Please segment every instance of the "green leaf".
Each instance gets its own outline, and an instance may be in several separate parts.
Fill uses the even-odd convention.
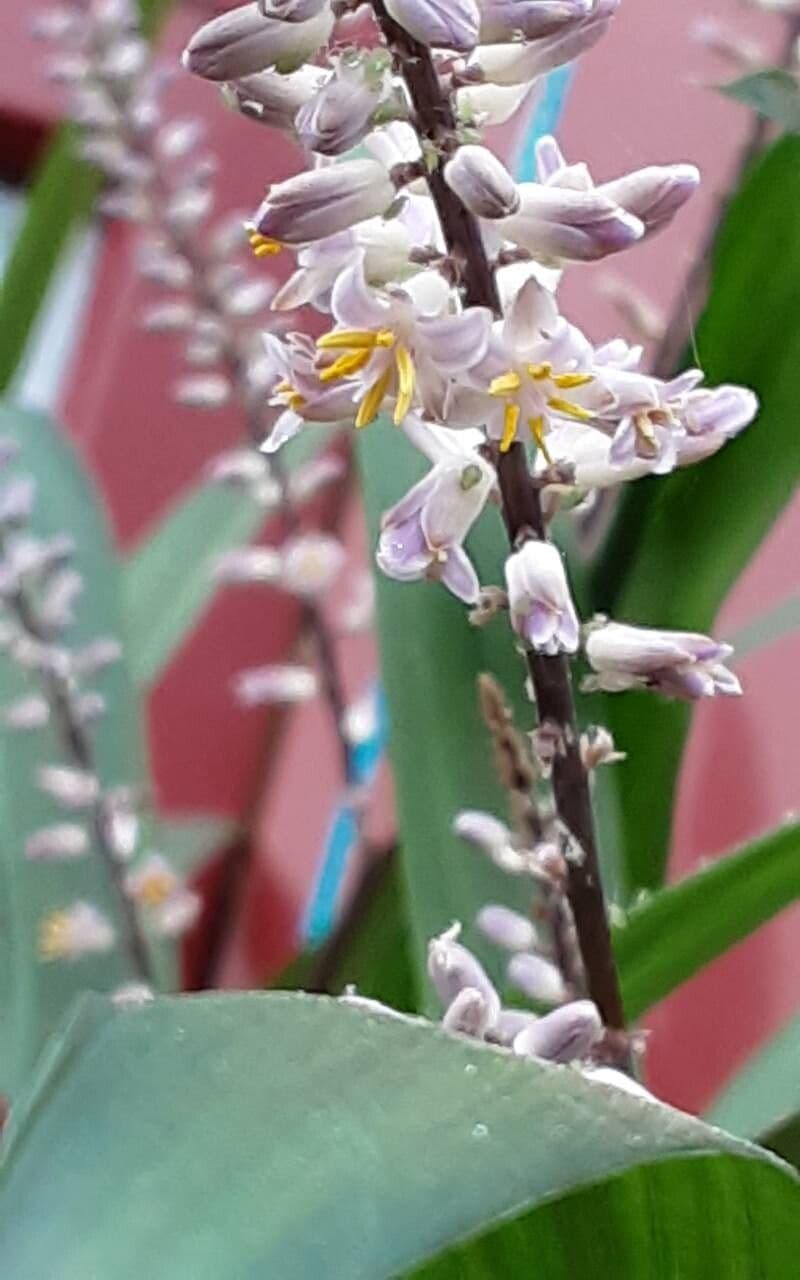
[[[210,814],[191,813],[179,816],[156,816],[151,825],[151,839],[154,848],[164,855],[181,875],[190,876],[204,865],[212,855],[221,850],[234,839],[237,832],[237,824],[228,817]]]
[[[506,798],[495,777],[490,739],[479,712],[476,685],[478,674],[489,671],[499,679],[515,709],[518,727],[532,727],[532,710],[524,695],[525,668],[504,618],[482,629],[469,626],[466,608],[437,583],[398,584],[376,574],[378,627],[382,676],[387,693],[390,721],[390,753],[397,794],[402,861],[420,989],[426,988],[425,959],[428,940],[458,919],[467,927],[467,938],[490,968],[499,961],[478,935],[469,933],[476,911],[488,900],[526,909],[530,896],[529,886],[507,877],[452,834],[452,823],[460,809],[483,809],[505,818]],[[422,462],[403,434],[382,421],[359,435],[359,456],[371,542],[375,544],[381,514],[404,494],[421,474]],[[498,514],[488,511],[467,543],[484,584],[501,583],[507,546]]]
[[[800,83],[795,75],[782,68],[774,68],[747,75],[719,87],[720,93],[747,106],[763,117],[776,122],[785,130],[793,132],[800,131]]]
[[[729,208],[714,251],[711,297],[697,333],[698,352],[710,385],[733,381],[755,388],[762,402],[758,421],[711,460],[665,478],[637,482],[619,514],[625,540],[609,543],[595,579],[594,605],[623,621],[704,631],[712,627],[720,605],[795,490],[800,470],[800,453],[796,444],[796,407],[800,397],[800,311],[797,306],[800,261],[800,139],[787,137],[773,147],[751,174]],[[618,746],[629,754],[621,784],[621,829],[629,890],[662,882],[667,856],[676,780],[689,722],[688,710],[648,694],[628,694],[609,699],[607,705]]]
[[[45,1062],[10,1124],[0,1185],[0,1271],[16,1280],[41,1280],[57,1267],[58,1280],[128,1280],[141,1275],[172,1280],[242,1280],[265,1275],[287,1280],[389,1280],[476,1236],[461,1261],[422,1274],[496,1277],[529,1274],[535,1258],[537,1276],[651,1280],[787,1276],[786,1261],[800,1245],[800,1188],[791,1173],[771,1157],[688,1116],[587,1080],[577,1071],[519,1059],[430,1028],[366,1014],[320,997],[251,994],[163,1000],[139,1008],[117,1009],[98,997],[87,999]]]
[[[738,665],[745,658],[768,647],[798,631],[800,627],[800,597],[794,596],[782,601],[732,634],[725,637],[735,648],[735,661]]]
[[[797,1066],[800,1061],[800,1018],[795,1018],[764,1047],[760,1049],[745,1063],[725,1090],[716,1100],[708,1116],[709,1121],[745,1137],[757,1137],[773,1150],[796,1165],[800,1162],[800,1073]]]
[[[800,823],[791,823],[711,863],[696,874],[651,895],[628,913],[626,924],[615,929],[615,947],[627,1013],[632,1020],[641,1016],[646,1010],[800,897]]]
[[[96,857],[69,864],[33,864],[24,858],[25,839],[40,827],[63,819],[63,815],[34,784],[35,767],[64,758],[52,730],[0,734],[0,902],[3,908],[0,935],[0,1017],[5,1031],[0,1039],[0,1091],[13,1093],[26,1077],[43,1043],[77,993],[88,988],[110,990],[134,976],[120,952],[84,959],[76,963],[44,964],[37,957],[37,930],[42,917],[81,898],[92,901],[113,918],[117,904]],[[0,437],[16,440],[22,449],[15,471],[36,476],[38,495],[31,529],[44,537],[67,531],[76,543],[75,565],[84,576],[84,590],[76,609],[76,624],[68,633],[69,644],[79,644],[99,636],[120,635],[118,568],[103,515],[85,474],[64,435],[44,416],[0,406]],[[108,710],[94,732],[105,784],[112,785],[135,782],[144,776],[144,750],[133,686],[123,661],[100,675],[94,685],[106,697]],[[20,697],[36,687],[4,653],[0,657],[0,707]]]
[[[205,482],[180,499],[161,522],[126,557],[123,570],[123,593],[127,639],[134,677],[139,685],[148,687],[158,679],[211,602],[217,588],[212,571],[215,558],[230,548],[249,542],[265,521],[264,508],[246,491]],[[300,466],[319,446],[319,436],[312,431],[302,433],[283,450],[288,466]]]

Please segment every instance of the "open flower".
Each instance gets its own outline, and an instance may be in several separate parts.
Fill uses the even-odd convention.
[[[44,961],[68,960],[75,961],[87,955],[108,952],[115,944],[115,931],[106,917],[90,903],[80,901],[68,908],[54,911],[40,923],[38,945],[39,955]]]
[[[385,575],[399,581],[414,581],[430,577],[438,578],[460,599],[471,605],[478,599],[480,585],[476,572],[461,543],[482,511],[494,481],[494,471],[479,455],[465,453],[460,458],[455,455],[443,457],[399,503],[384,515],[376,560]]]
[[[336,357],[319,371],[320,381],[329,385],[345,381],[352,386],[356,409],[355,426],[364,428],[377,417],[386,400],[393,404],[393,420],[399,426],[417,403],[438,418],[443,416],[449,380],[483,358],[488,345],[492,321],[491,311],[481,306],[451,312],[452,293],[438,274],[426,271],[408,281],[405,287],[380,292],[371,290],[364,280],[363,259],[343,272],[333,288],[331,307],[338,326],[318,340],[320,351]]]
[[[611,622],[606,622],[589,630],[585,645],[586,655],[595,673],[584,682],[587,689],[615,692],[638,688],[654,689],[669,697],[689,701],[717,695],[739,695],[742,689],[738,678],[724,664],[733,652],[732,646],[699,634],[637,627]]]
[[[177,937],[189,929],[199,915],[200,903],[198,895],[190,891],[165,858],[158,854],[151,854],[137,869],[125,877],[125,890],[129,897],[146,912],[152,929],[158,936]]]
[[[339,423],[352,422],[353,413],[352,394],[347,387],[322,383],[315,365],[316,351],[313,339],[301,334],[292,334],[287,341],[283,341],[273,334],[265,333],[263,339],[268,365],[267,376],[269,403],[279,409],[270,433],[261,446],[263,453],[274,453],[309,423]]]
[[[557,548],[549,542],[530,540],[508,557],[505,567],[511,619],[514,630],[526,644],[537,651],[550,655],[560,652],[575,653],[579,645],[579,623],[571,597],[562,558]]]
[[[554,296],[531,276],[516,293],[504,320],[496,323],[486,358],[468,372],[468,388],[455,388],[449,399],[448,422],[470,424],[484,422],[491,438],[500,440],[501,451],[507,451],[517,437],[520,425],[524,423],[549,461],[546,437],[554,422],[564,418],[591,424],[598,410],[613,403],[613,397],[594,378],[592,346],[580,332],[559,316]]]

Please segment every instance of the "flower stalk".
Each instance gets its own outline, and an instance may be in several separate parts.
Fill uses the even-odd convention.
[[[582,856],[569,860],[567,894],[573,916],[585,973],[587,993],[594,1001],[612,1038],[618,1032],[615,1056],[621,1065],[630,1065],[624,1009],[603,892],[599,853],[587,774],[582,762],[569,661],[565,655],[546,656],[527,649],[526,658],[535,693],[540,724],[553,728],[559,742],[552,770],[554,796],[559,817],[575,841]],[[444,178],[444,164],[457,143],[457,122],[449,95],[443,90],[428,47],[416,40],[391,17],[383,0],[373,0],[374,13],[412,100],[418,132],[431,144],[437,161],[428,174],[428,182],[449,253],[458,265],[466,304],[488,307],[498,319],[502,314],[494,272],[484,246],[479,224]],[[495,454],[505,524],[512,547],[519,547],[526,539],[548,539],[538,491],[530,479],[524,446],[516,441],[506,450]]]

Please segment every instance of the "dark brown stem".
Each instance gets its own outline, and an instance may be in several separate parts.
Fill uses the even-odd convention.
[[[142,982],[152,986],[154,975],[149,950],[140,926],[135,904],[125,891],[123,869],[108,836],[108,799],[101,791],[91,810],[90,818],[95,844],[117,902],[121,927],[122,943],[134,972]],[[64,749],[74,764],[82,771],[99,778],[98,764],[90,735],[75,709],[69,676],[61,673],[55,666],[48,666],[39,674]],[[8,601],[24,633],[47,647],[53,642],[50,633],[40,620],[34,604],[21,585]]]
[[[580,856],[569,861],[568,893],[586,976],[587,988],[609,1030],[623,1032],[626,1023],[606,912],[587,776],[581,761],[569,663],[563,656],[546,657],[528,651],[526,658],[535,691],[540,722],[556,725],[564,748],[553,766],[553,786],[559,817],[575,840]],[[373,0],[374,12],[401,75],[405,78],[419,129],[440,159],[429,175],[429,183],[449,253],[463,264],[463,290],[465,303],[489,307],[497,317],[501,312],[495,277],[484,248],[479,224],[443,180],[443,160],[457,141],[457,123],[449,97],[443,93],[428,48],[415,40],[389,16],[383,0]],[[547,536],[538,493],[531,482],[524,447],[518,443],[496,458],[505,521],[512,546],[528,536],[544,540]],[[618,1053],[621,1063],[629,1059],[623,1044]]]
[[[711,274],[713,250],[718,230],[732,197],[738,189],[745,174],[764,148],[770,135],[770,120],[766,117],[754,111],[749,132],[740,152],[730,189],[718,200],[712,215],[709,228],[692,266],[652,361],[653,372],[657,377],[668,378],[674,375],[690,343],[694,327],[702,312],[707,297]],[[792,15],[785,18],[785,32],[778,60],[779,67],[787,69],[793,66],[796,46],[800,33],[800,17]]]

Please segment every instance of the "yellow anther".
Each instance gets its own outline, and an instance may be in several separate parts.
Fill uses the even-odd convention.
[[[653,423],[647,413],[639,413],[634,416],[634,425],[636,433],[641,443],[647,447],[647,449],[653,452],[657,451],[658,444]]]
[[[411,407],[415,388],[416,374],[413,360],[408,349],[400,342],[395,349],[395,359],[398,376],[398,394],[394,414],[394,425],[399,425],[403,422]]]
[[[175,878],[168,872],[160,872],[154,871],[138,885],[136,892],[136,900],[145,907],[152,909],[162,905],[174,891],[176,886]]]
[[[322,369],[319,374],[320,382],[329,382],[346,377],[358,371],[366,365],[371,357],[372,353],[369,349],[359,349],[342,354],[331,365]]]
[[[552,465],[552,458],[547,447],[544,434],[545,420],[542,415],[528,418],[528,425],[532,435],[537,445],[548,464]]]
[[[385,347],[391,347],[395,340],[393,334],[388,331],[350,330],[334,330],[321,336],[316,342],[319,349],[356,349],[373,350],[376,346]]]
[[[304,396],[297,391],[293,391],[289,397],[287,403],[289,408],[294,412],[298,412],[302,406],[306,403]]]
[[[393,371],[390,365],[384,372],[370,387],[360,402],[355,422],[355,427],[360,429],[370,424],[377,415],[387,392]]]
[[[44,919],[40,924],[38,942],[38,950],[40,957],[44,960],[55,960],[64,956],[68,949],[70,930],[69,914],[65,911],[55,911]]]
[[[572,389],[584,386],[590,383],[594,380],[593,375],[576,373],[565,373],[552,376],[553,384],[560,389]]]
[[[254,230],[248,236],[249,242],[256,257],[274,256],[281,252],[282,246],[280,242],[271,238],[263,236],[262,234]]]
[[[284,394],[292,391],[292,384],[287,380],[282,380],[274,389],[275,394]]]
[[[510,403],[505,407],[503,432],[500,447],[500,452],[505,453],[509,451],[516,438],[521,412],[520,406],[514,403]]]
[[[536,364],[531,364],[527,366],[527,371],[530,377],[537,381],[550,379],[553,371],[553,367],[551,363],[547,362]]]
[[[548,406],[558,413],[572,418],[578,421],[585,422],[592,421],[595,416],[592,412],[573,402],[556,396],[548,399]]]
[[[521,385],[521,378],[515,371],[509,370],[508,372],[493,379],[489,386],[489,394],[496,396],[503,396],[512,394],[519,390]]]

